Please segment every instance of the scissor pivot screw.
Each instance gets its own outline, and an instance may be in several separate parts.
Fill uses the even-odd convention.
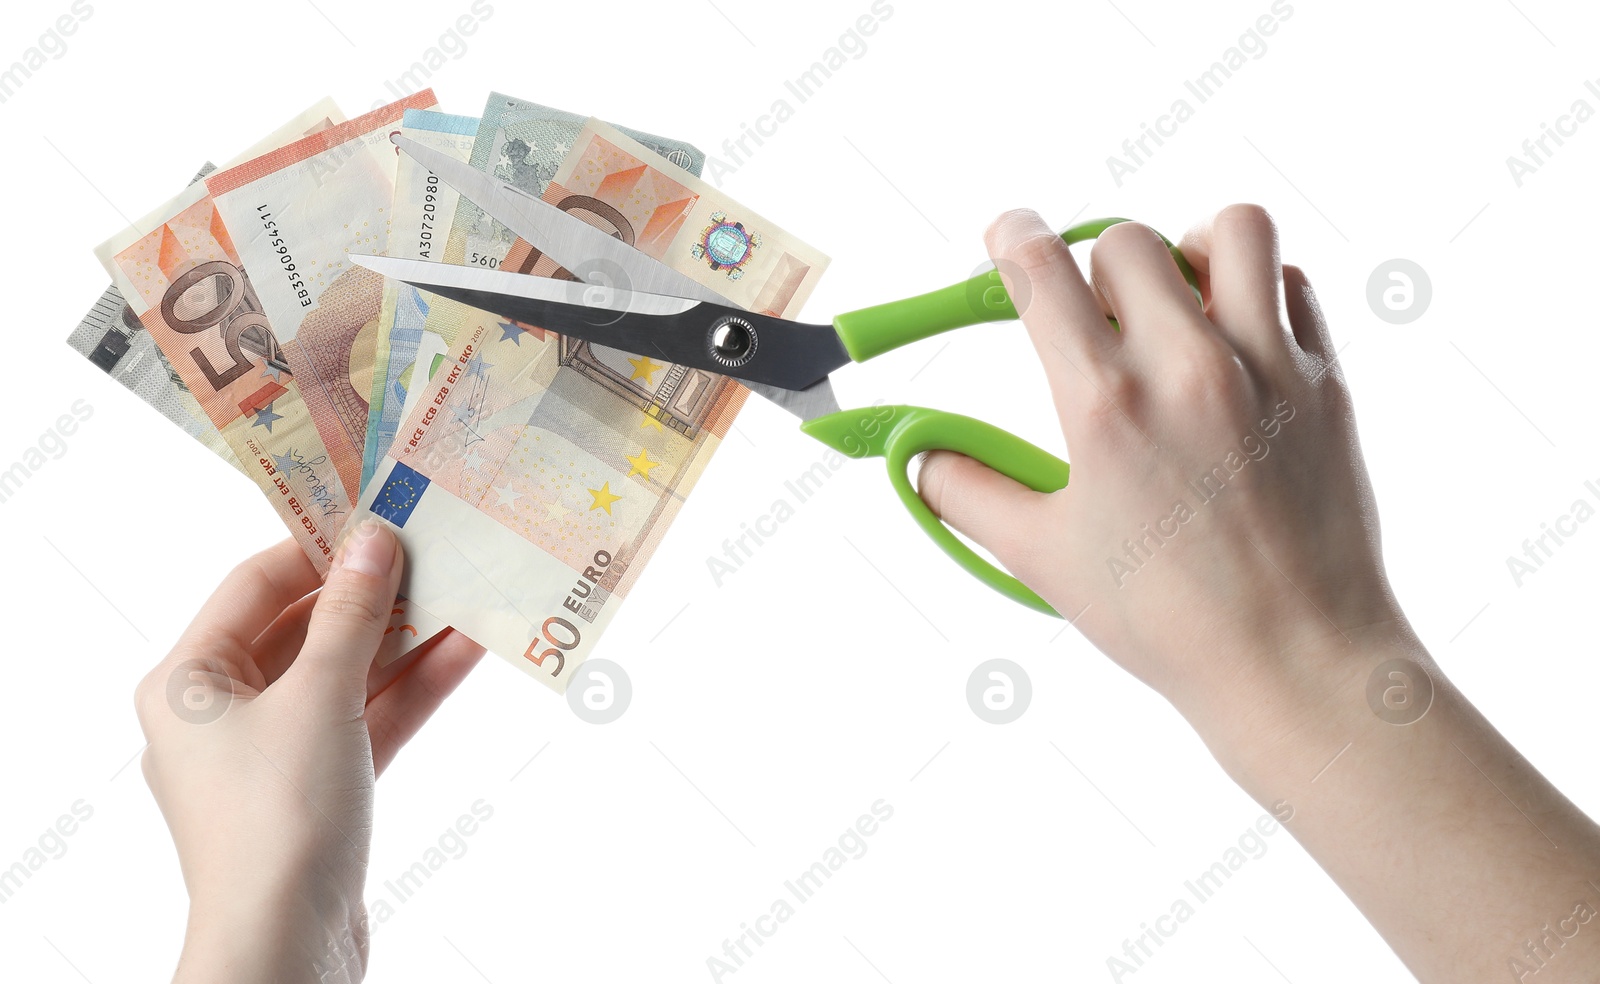
[[[744,365],[752,358],[756,350],[757,338],[754,328],[748,321],[732,316],[724,316],[713,323],[709,335],[710,355],[725,367],[734,368]]]

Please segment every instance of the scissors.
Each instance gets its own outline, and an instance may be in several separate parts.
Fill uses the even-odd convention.
[[[969,456],[1039,492],[1055,492],[1068,484],[1069,463],[1024,440],[976,418],[903,404],[840,411],[829,380],[832,371],[955,328],[1019,317],[996,268],[932,292],[839,315],[824,326],[734,308],[711,289],[577,217],[436,150],[400,136],[398,146],[517,235],[563,266],[575,279],[558,279],[502,270],[378,256],[351,256],[361,265],[415,287],[517,321],[594,344],[730,376],[802,419],[800,430],[850,458],[884,457],[892,486],[906,510],[938,547],[977,579],[1029,608],[1059,617],[1052,607],[1022,582],[974,552],[928,508],[911,484],[907,468],[915,454],[940,448]],[[1068,245],[1094,238],[1124,218],[1104,218],[1073,225],[1060,234]],[[1199,301],[1196,275],[1180,250],[1161,237]]]

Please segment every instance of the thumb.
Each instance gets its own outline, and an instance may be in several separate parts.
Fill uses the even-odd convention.
[[[927,454],[917,477],[918,493],[930,510],[947,524],[989,551],[1000,563],[1019,576],[1035,552],[1048,518],[1043,514],[1049,495],[1036,491],[974,459],[955,452],[935,449]]]
[[[306,689],[342,705],[349,700],[351,714],[359,714],[365,702],[367,675],[389,623],[401,576],[402,562],[400,546],[393,532],[376,519],[369,519],[345,535],[310,617],[304,646],[285,675],[297,675]]]

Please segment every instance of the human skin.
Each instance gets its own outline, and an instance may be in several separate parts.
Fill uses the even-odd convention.
[[[1110,228],[1092,247],[1093,283],[1085,281],[1061,240],[1032,212],[1006,213],[986,237],[1040,356],[1072,458],[1072,484],[1056,494],[1036,494],[960,455],[932,453],[918,478],[929,507],[988,549],[1120,665],[1170,699],[1242,787],[1284,822],[1422,981],[1504,980],[1516,958],[1543,983],[1591,980],[1600,960],[1600,922],[1572,930],[1576,902],[1600,908],[1600,831],[1514,750],[1449,682],[1406,621],[1384,572],[1375,504],[1357,440],[1352,404],[1323,317],[1302,272],[1280,264],[1276,229],[1260,208],[1235,205],[1195,228],[1181,245],[1201,277],[1202,310],[1153,232],[1132,222]],[[291,541],[246,561],[224,582],[168,657],[141,682],[136,703],[148,740],[143,769],[174,837],[192,907],[176,981],[358,981],[368,952],[362,892],[371,834],[373,780],[482,656],[479,648],[452,632],[383,669],[375,666],[400,575],[399,547],[386,529],[365,527],[346,542],[325,585]],[[1377,714],[1367,698],[1373,673],[1398,658],[1400,677],[1380,676],[1381,690],[1434,691],[1425,713]],[[1234,450],[1244,462],[1190,518],[1171,526],[1174,502]],[[1176,533],[1130,558],[1125,544],[1164,519]]]
[[[365,972],[368,938],[363,893],[373,822],[374,781],[482,656],[482,649],[451,629],[381,669],[374,662],[383,647],[396,645],[398,634],[384,641],[403,563],[393,533],[375,524],[355,530],[338,552],[325,584],[292,539],[246,560],[227,577],[168,656],[139,683],[135,705],[148,742],[142,768],[173,836],[192,906],[175,982],[359,981]]]
[[[1061,239],[1032,211],[1006,212],[985,235],[1043,365],[1072,464],[1071,484],[1052,495],[1035,492],[971,459],[945,451],[929,454],[918,477],[921,496],[945,521],[986,548],[1113,660],[1167,698],[1184,715],[1234,781],[1285,823],[1420,980],[1444,982],[1538,979],[1539,983],[1593,981],[1600,962],[1600,908],[1600,830],[1514,749],[1448,680],[1407,621],[1383,568],[1377,509],[1359,446],[1352,401],[1323,315],[1303,271],[1281,263],[1277,229],[1260,207],[1239,204],[1194,227],[1180,245],[1201,279],[1202,309],[1155,232],[1134,222],[1115,225],[1095,241],[1087,280]],[[1214,475],[1205,502],[1189,483]]]

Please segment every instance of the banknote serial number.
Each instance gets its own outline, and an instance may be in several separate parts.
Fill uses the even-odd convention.
[[[420,229],[418,235],[418,258],[431,260],[431,249],[434,239],[434,232],[437,216],[439,193],[439,177],[430,172],[425,182],[422,206],[422,216]]]
[[[288,278],[290,287],[295,293],[301,307],[308,307],[312,304],[307,286],[301,275],[275,220],[264,204],[257,208],[265,231],[269,238],[269,246],[278,257],[280,264]]]

